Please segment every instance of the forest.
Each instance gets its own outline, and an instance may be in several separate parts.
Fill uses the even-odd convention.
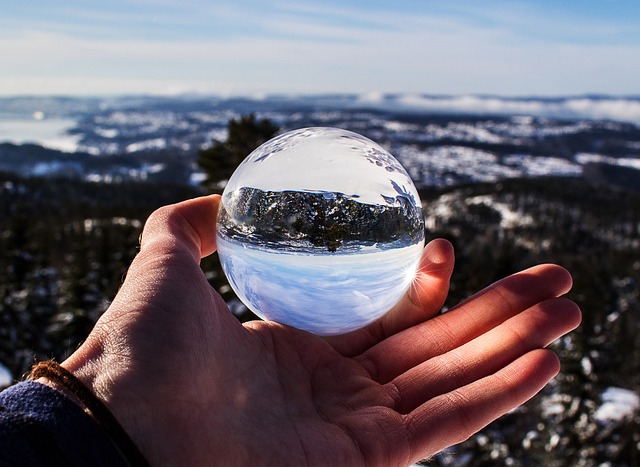
[[[592,466],[640,466],[640,413],[624,414],[617,418],[603,418],[598,412],[612,388],[640,392],[640,192],[599,182],[597,177],[536,177],[421,190],[427,240],[440,236],[449,239],[456,247],[456,265],[448,307],[503,276],[541,262],[557,262],[572,271],[575,286],[569,296],[581,306],[585,318],[579,329],[553,344],[562,361],[562,372],[541,394],[484,429],[481,433],[431,459],[427,465]],[[37,359],[54,358],[62,360],[82,342],[117,291],[137,250],[139,236],[147,216],[158,207],[202,194],[200,188],[159,182],[92,183],[70,178],[28,177],[0,172],[0,363],[18,380]],[[202,261],[203,272],[241,320],[254,319],[235,299],[214,255]]]
[[[242,186],[234,193],[232,205],[222,206],[219,215],[220,223],[218,229],[220,234],[242,242],[277,248],[302,249],[334,252],[338,250],[349,250],[349,244],[399,243],[407,245],[417,243],[423,239],[422,209],[409,199],[399,195],[389,200],[385,205],[375,205],[358,202],[356,198],[333,192],[266,191]]]

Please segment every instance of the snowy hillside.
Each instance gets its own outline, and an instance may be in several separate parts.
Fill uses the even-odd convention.
[[[198,180],[198,170],[194,162],[198,150],[226,136],[226,124],[230,118],[249,113],[269,118],[284,131],[307,126],[335,126],[362,133],[386,147],[403,163],[419,186],[444,186],[472,182],[547,175],[607,177],[609,167],[620,168],[634,180],[640,167],[640,98],[585,97],[548,99],[510,99],[478,96],[452,97],[391,95],[272,97],[260,99],[224,99],[205,97],[80,99],[60,98],[0,98],[0,169],[28,176],[59,175],[92,181],[153,180],[193,183]],[[23,144],[28,142],[61,152],[46,152]]]

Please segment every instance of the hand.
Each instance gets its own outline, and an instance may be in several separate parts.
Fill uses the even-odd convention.
[[[208,283],[198,265],[201,258],[215,251],[215,218],[220,197],[209,196],[162,208],[152,215],[144,228],[140,249],[116,298],[83,344],[63,365],[75,374],[105,402],[153,465],[408,465],[463,440],[493,420],[535,395],[559,370],[558,358],[544,347],[579,324],[580,312],[575,304],[559,297],[571,288],[571,278],[563,268],[551,265],[538,266],[502,280],[443,314],[435,316],[447,296],[454,255],[450,243],[439,239],[426,246],[415,284],[395,310],[365,329],[326,339],[276,323],[257,321],[240,324]]]

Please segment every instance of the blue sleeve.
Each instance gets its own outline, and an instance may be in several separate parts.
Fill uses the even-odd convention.
[[[26,381],[11,387],[0,393],[0,466],[63,466],[67,467],[82,466],[99,466],[124,467],[129,465],[105,431],[73,401],[58,391],[45,385],[31,381]]]

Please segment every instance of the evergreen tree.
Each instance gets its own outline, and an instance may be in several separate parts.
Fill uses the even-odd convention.
[[[202,182],[205,189],[210,192],[220,192],[225,181],[229,179],[236,168],[254,149],[275,136],[279,128],[266,118],[257,120],[253,113],[236,119],[232,119],[227,123],[228,135],[226,141],[220,141],[214,140],[212,146],[200,151],[198,159],[198,165],[206,173],[206,179]]]

